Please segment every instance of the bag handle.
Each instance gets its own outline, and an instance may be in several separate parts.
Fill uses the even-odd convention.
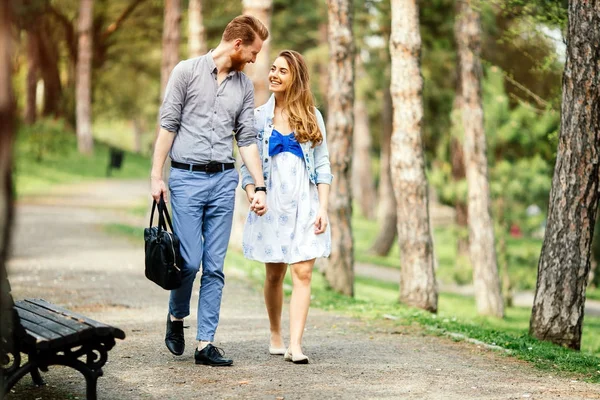
[[[165,230],[166,230],[166,226],[164,221],[165,217],[169,227],[174,234],[174,231],[170,216],[168,210],[161,193],[161,196],[159,204],[159,211],[160,213],[162,207],[162,212],[159,216],[163,218],[162,223],[162,224]]]
[[[165,217],[171,232],[174,232],[171,220],[168,211],[166,204],[163,197],[162,192],[160,199],[158,203],[158,211],[159,219],[158,226],[160,233],[161,229],[167,230],[167,226],[165,223]],[[153,200],[149,226],[152,227],[152,224],[155,210],[157,206],[157,202]]]

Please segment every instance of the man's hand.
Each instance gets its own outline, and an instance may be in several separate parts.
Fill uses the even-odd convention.
[[[321,234],[325,232],[328,225],[328,221],[327,210],[320,209],[317,215],[315,222],[315,234]]]
[[[258,216],[260,216],[264,215],[267,211],[266,197],[266,193],[262,191],[258,191],[260,192],[254,192],[253,197],[251,203],[250,210],[255,212]]]
[[[166,187],[164,181],[160,178],[151,177],[151,195],[158,204],[159,201],[162,194],[163,197],[165,202],[167,202],[167,192]]]

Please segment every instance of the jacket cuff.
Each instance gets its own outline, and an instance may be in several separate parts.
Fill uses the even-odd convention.
[[[316,181],[317,184],[326,184],[331,185],[333,179],[333,175],[332,174],[324,173],[319,173],[321,174],[317,174]]]

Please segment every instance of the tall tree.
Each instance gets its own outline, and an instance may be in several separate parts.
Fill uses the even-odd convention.
[[[265,103],[269,99],[268,80],[268,75],[272,61],[270,51],[271,36],[263,43],[262,50],[258,55],[254,64],[246,66],[246,72],[253,82],[255,91],[255,103],[257,106]],[[271,30],[271,20],[273,4],[273,0],[243,0],[244,14],[251,15],[259,19],[267,29]]]
[[[351,224],[352,209],[351,164],[354,111],[354,42],[352,25],[353,7],[351,0],[328,0],[328,31],[330,62],[329,69],[327,131],[332,173],[335,177],[332,183],[329,202],[329,216],[332,229],[332,248],[325,272],[325,276],[330,287],[336,291],[349,296],[354,296],[354,248]]]
[[[460,70],[460,79],[462,87],[462,124],[464,128],[464,156],[468,189],[468,208],[469,248],[471,263],[473,267],[473,278],[478,314],[495,316],[500,318],[504,317],[504,306],[500,286],[495,245],[494,227],[491,215],[490,193],[488,177],[488,171],[481,90],[482,67],[480,58],[481,48],[481,33],[480,16],[473,6],[474,0],[459,0],[460,4],[455,27]]]
[[[189,0],[188,15],[188,22],[189,34],[188,41],[189,57],[192,58],[200,56],[207,52],[206,35],[203,21],[202,4],[202,0]]]
[[[353,196],[356,200],[363,216],[369,219],[373,219],[375,215],[376,200],[375,184],[371,164],[371,152],[372,143],[366,99],[366,95],[362,89],[362,85],[356,85],[354,108],[354,124],[352,174],[352,188]],[[357,83],[364,82],[367,77],[366,72],[362,66],[362,62],[358,54],[355,59],[356,79]]]
[[[538,274],[535,298],[530,323],[530,332],[533,336],[575,349],[580,349],[587,282],[590,268],[590,254],[599,198],[600,102],[600,0],[582,1],[574,0],[569,2],[568,14],[567,53],[562,89],[561,124],[556,162],[551,191],[547,227],[538,267]]]
[[[0,357],[4,364],[6,353],[11,350],[14,324],[12,302],[7,276],[6,263],[8,256],[13,215],[12,158],[12,150],[14,134],[15,101],[13,96],[11,75],[12,67],[12,45],[13,37],[12,32],[13,26],[11,8],[12,2],[2,1],[0,5],[0,338]],[[4,387],[4,377],[0,369],[0,388]],[[4,396],[3,390],[0,389],[0,398]]]
[[[420,68],[421,39],[419,29],[419,13],[417,0],[392,0],[392,28],[390,42],[390,50],[392,62],[391,85],[391,94],[393,101],[393,125],[391,163],[391,170],[397,207],[397,226],[401,255],[400,302],[434,312],[437,311],[437,292],[434,269],[433,245],[429,220],[428,191],[421,135],[423,109],[422,102],[422,91],[423,83]]]
[[[179,61],[179,53],[181,14],[181,0],[165,0],[163,29],[162,48],[161,77],[161,89],[160,96],[161,102],[164,97],[166,86],[171,72],[175,66]]]
[[[24,121],[27,124],[33,124],[37,118],[37,84],[39,77],[39,64],[38,47],[39,49],[38,39],[36,35],[32,33],[27,33],[27,70],[25,94]]]
[[[93,151],[93,142],[91,117],[91,82],[92,60],[92,44],[93,14],[94,0],[80,0],[79,18],[78,25],[78,52],[76,72],[76,124],[78,147],[79,152],[90,155]]]
[[[391,141],[393,129],[393,105],[388,81],[388,85],[383,90],[383,101],[381,107],[382,128],[380,134],[380,175],[378,193],[378,213],[377,217],[379,228],[379,232],[372,245],[370,251],[377,255],[384,256],[388,255],[392,247],[396,242],[397,222],[397,206],[392,181],[390,164],[391,160]]]

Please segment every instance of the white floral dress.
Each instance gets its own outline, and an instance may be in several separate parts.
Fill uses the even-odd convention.
[[[331,235],[329,225],[324,233],[315,234],[315,222],[319,206],[319,199],[316,185],[310,182],[304,160],[289,152],[283,152],[275,155],[271,158],[269,179],[266,183],[267,187],[267,214],[258,217],[253,211],[249,212],[243,234],[243,253],[246,258],[267,263],[284,263],[291,264],[316,258],[329,256],[331,248]]]

